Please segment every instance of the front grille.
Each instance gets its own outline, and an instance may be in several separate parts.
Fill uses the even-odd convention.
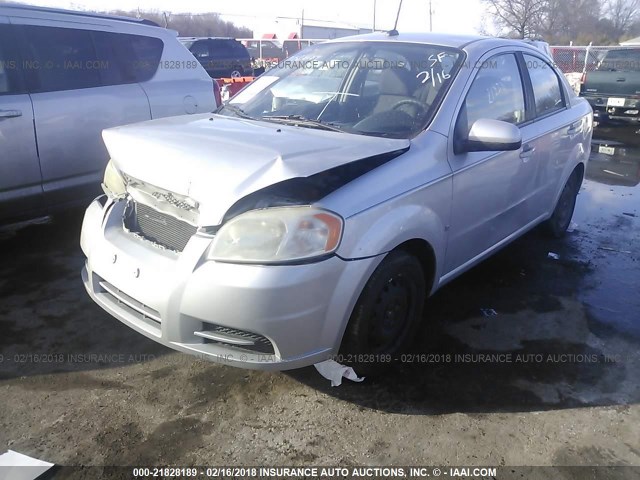
[[[124,217],[124,225],[130,232],[135,233],[152,242],[167,248],[178,252],[182,252],[186,246],[189,240],[197,232],[197,227],[138,202],[131,202]]]

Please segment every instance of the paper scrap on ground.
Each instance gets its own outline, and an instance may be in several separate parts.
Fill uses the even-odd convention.
[[[0,456],[0,480],[34,480],[55,465],[54,464],[40,460],[10,450]]]
[[[317,371],[325,378],[331,381],[332,387],[339,386],[341,385],[343,377],[356,382],[361,382],[366,378],[362,377],[358,377],[353,368],[342,365],[332,360],[326,360],[326,361],[318,363],[314,365]]]
[[[560,257],[557,253],[549,252],[548,254],[548,258],[554,259],[559,261]]]

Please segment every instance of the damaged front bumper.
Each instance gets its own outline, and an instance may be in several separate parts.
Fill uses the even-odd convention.
[[[205,259],[212,237],[198,233],[192,236],[182,252],[161,249],[124,229],[122,220],[125,208],[125,201],[113,202],[105,197],[99,197],[87,209],[82,227],[81,244],[87,260],[81,276],[91,298],[106,311],[136,331],[166,346],[208,360],[244,368],[282,370],[302,367],[326,360],[337,351],[347,322],[356,300],[370,274],[379,262],[379,258],[345,261],[336,256],[316,263],[280,266],[246,265],[214,262]]]

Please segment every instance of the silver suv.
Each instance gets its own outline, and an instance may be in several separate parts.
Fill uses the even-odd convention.
[[[569,225],[589,155],[593,124],[590,104],[575,95],[545,53],[516,40],[421,34],[373,34],[327,42],[304,50],[258,78],[213,115],[163,119],[105,131],[104,138],[112,160],[104,173],[106,195],[95,200],[86,211],[80,244],[88,259],[82,276],[89,295],[110,314],[137,331],[169,347],[231,365],[261,369],[289,369],[321,362],[334,355],[347,362],[391,362],[410,341],[423,319],[424,298],[541,222],[553,236],[561,236]]]
[[[103,129],[154,118],[211,111],[216,107],[212,81],[201,66],[177,39],[175,33],[144,20],[11,4],[0,4],[0,223],[51,213],[75,204],[84,204],[97,194],[108,157],[101,135]]]

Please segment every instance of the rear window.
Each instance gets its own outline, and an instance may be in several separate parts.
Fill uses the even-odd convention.
[[[618,50],[613,50],[608,52],[597,69],[603,71],[632,71],[636,72],[640,71],[640,50],[634,49],[622,49]]]
[[[209,46],[207,41],[199,41],[195,42],[190,42],[184,43],[187,47],[196,58],[205,58],[210,56],[209,50]]]
[[[143,36],[67,28],[32,26],[23,26],[24,41],[22,42],[25,70],[30,91],[37,92],[60,91],[148,81],[157,71],[163,50],[163,41],[157,38]]]

